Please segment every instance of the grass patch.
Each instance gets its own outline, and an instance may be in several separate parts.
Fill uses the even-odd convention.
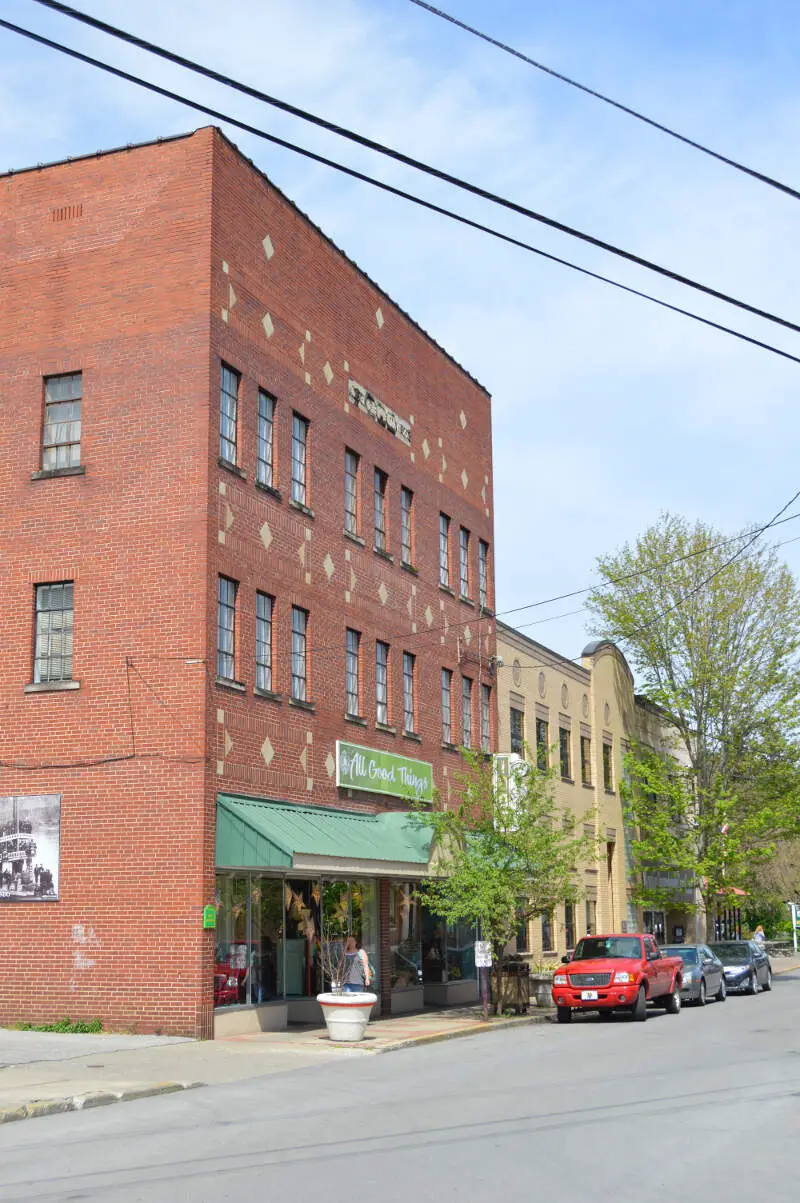
[[[96,1034],[103,1031],[103,1024],[101,1019],[97,1018],[87,1021],[73,1021],[67,1017],[53,1023],[34,1024],[23,1022],[15,1025],[16,1030],[25,1031],[47,1032],[71,1034]]]

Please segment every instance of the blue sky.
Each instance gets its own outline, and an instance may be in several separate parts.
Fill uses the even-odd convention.
[[[501,612],[592,583],[595,557],[634,537],[665,510],[701,518],[728,532],[768,518],[799,488],[800,367],[328,172],[231,128],[232,139],[493,394],[497,600]],[[191,0],[86,0],[87,11],[603,238],[795,321],[798,317],[800,203],[724,167],[503,54],[402,0]],[[447,0],[447,10],[538,59],[757,169],[800,188],[800,25],[793,2],[699,2]],[[1,15],[349,163],[575,261],[799,354],[800,337],[690,292],[545,228],[453,191],[57,16],[28,0],[2,0]],[[198,115],[0,31],[0,170],[184,131],[206,122]],[[586,638],[582,614],[556,618],[578,603],[561,603],[508,618],[567,656],[577,656]],[[800,541],[781,549],[792,568],[800,567]],[[800,522],[779,527],[776,541],[800,536]]]

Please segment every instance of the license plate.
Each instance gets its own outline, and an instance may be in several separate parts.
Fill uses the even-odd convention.
[[[589,1001],[598,999],[598,991],[594,990],[581,990],[581,999]]]

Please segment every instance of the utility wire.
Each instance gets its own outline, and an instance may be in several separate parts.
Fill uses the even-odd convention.
[[[552,228],[683,285],[798,333],[800,325],[755,306],[603,240],[419,160],[301,108],[237,81],[230,77],[55,0],[34,0],[34,2],[173,63],[281,110],[473,195]],[[78,53],[3,20],[5,27],[132,81],[149,87],[184,103],[189,102],[132,76]],[[191,102],[191,107],[211,113],[209,109]],[[231,120],[214,113],[223,120]]]
[[[800,201],[800,191],[772,177],[747,166],[706,146],[699,142],[586,85],[531,58],[513,47],[502,42],[444,11],[422,0],[409,0],[415,5],[511,55],[531,66],[632,117],[678,141],[693,148],[710,157]]]
[[[800,363],[800,358],[769,343],[702,316],[555,255],[479,222],[318,154],[212,108],[155,84],[0,18],[0,26],[47,47],[190,108],[355,179],[493,237],[624,292],[686,317],[793,362]]]

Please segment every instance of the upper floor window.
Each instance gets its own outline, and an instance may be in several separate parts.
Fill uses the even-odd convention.
[[[35,585],[35,620],[34,683],[68,681],[72,679],[74,601],[74,587],[72,581]]]
[[[45,378],[45,406],[42,448],[42,471],[51,471],[80,466],[82,387],[82,372]]]
[[[472,713],[473,681],[467,677],[462,677],[462,745],[466,748],[471,749],[473,744]]]
[[[217,675],[227,680],[235,680],[236,626],[236,603],[238,587],[237,582],[224,576],[218,576],[217,640]]]
[[[237,441],[238,403],[240,380],[240,374],[223,362],[221,366],[220,377],[220,435],[219,454],[222,459],[234,465],[237,463]]]
[[[403,731],[413,734],[416,730],[416,657],[411,653],[403,652]]]
[[[389,644],[381,641],[376,641],[376,718],[378,723],[388,726],[390,717],[389,706]]]
[[[483,540],[479,540],[479,547],[478,565],[479,569],[479,603],[481,607],[488,608],[489,604],[489,545]]]
[[[571,769],[571,733],[569,729],[560,726],[559,731],[559,748],[561,777],[567,780],[571,780],[572,776]]]
[[[360,632],[349,628],[346,631],[346,714],[350,717],[358,717],[360,712]]]
[[[374,474],[374,506],[375,548],[381,551],[387,551],[388,543],[386,503],[386,495],[388,479],[386,473],[375,467]]]
[[[450,552],[449,543],[450,519],[445,513],[440,513],[439,534],[439,571],[440,585],[450,588]]]
[[[259,389],[258,398],[257,468],[257,481],[271,488],[274,487],[274,422],[275,400],[272,396]]]
[[[344,528],[347,533],[353,535],[358,535],[358,505],[360,458],[356,452],[346,448],[345,453],[345,519]]]
[[[603,767],[604,789],[610,792],[614,790],[613,771],[613,762],[612,745],[608,742],[603,742]]]
[[[592,781],[591,764],[591,739],[581,734],[580,741],[581,769],[581,779],[583,784],[587,785],[591,785]]]
[[[266,692],[273,692],[273,623],[274,597],[257,590],[256,597],[256,687]]]
[[[308,612],[300,607],[292,606],[292,660],[291,683],[291,696],[293,700],[306,702],[308,690],[307,640]]]
[[[468,598],[470,595],[470,579],[469,564],[470,542],[470,532],[465,528],[461,526],[459,534],[459,590],[462,597]]]
[[[442,697],[442,739],[445,744],[452,744],[452,670],[442,669],[441,687]]]
[[[524,755],[524,712],[514,707],[510,707],[510,744],[511,752],[520,755]]]
[[[291,496],[292,500],[302,505],[307,505],[307,468],[309,421],[297,413],[293,411],[292,420],[292,457]]]
[[[482,683],[481,688],[481,750],[485,753],[489,753],[491,748],[491,686]]]
[[[413,539],[414,535],[413,528],[413,491],[406,487],[401,487],[401,559],[403,564],[413,565],[414,556]]]
[[[549,767],[549,723],[544,719],[536,717],[536,750],[537,766],[539,770],[546,772]]]
[[[552,952],[554,948],[554,919],[553,910],[541,912],[541,919],[542,952]]]

